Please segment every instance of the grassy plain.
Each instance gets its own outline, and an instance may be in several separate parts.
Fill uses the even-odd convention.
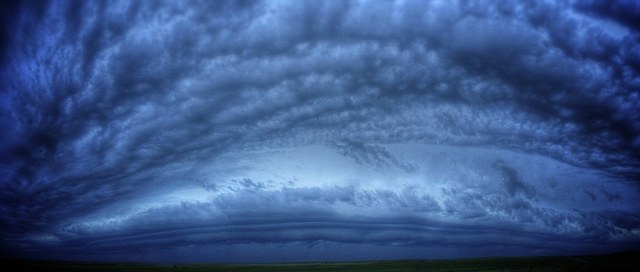
[[[640,252],[627,252],[607,255],[577,256],[545,257],[493,258],[463,259],[449,260],[409,260],[387,261],[352,262],[257,264],[178,264],[174,265],[117,263],[66,262],[50,261],[1,260],[3,271],[112,271],[130,272],[153,271],[173,271],[177,272],[216,271],[246,272],[261,271],[267,272],[274,271],[372,271],[384,272],[427,271],[449,272],[460,271],[582,271],[637,271],[636,263],[640,263]]]

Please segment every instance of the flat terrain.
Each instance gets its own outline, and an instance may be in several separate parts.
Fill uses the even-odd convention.
[[[382,271],[386,272],[397,271],[636,271],[634,265],[640,257],[640,251],[606,255],[580,256],[546,257],[498,258],[463,259],[453,260],[410,260],[388,261],[353,262],[318,263],[251,264],[183,264],[171,265],[100,263],[9,260],[2,260],[3,271],[128,271],[136,272],[141,271],[237,271],[241,272],[248,271]]]

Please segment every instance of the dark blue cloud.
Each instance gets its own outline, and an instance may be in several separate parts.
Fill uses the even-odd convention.
[[[638,182],[640,175],[640,80],[640,52],[635,1],[553,2],[408,2],[330,1],[313,3],[293,1],[201,1],[175,2],[29,1],[4,3],[0,15],[0,221],[2,256],[157,261],[174,252],[185,260],[207,260],[210,251],[225,252],[227,260],[308,260],[322,248],[331,249],[325,259],[341,259],[342,251],[354,260],[382,254],[403,258],[594,253],[636,248],[640,237]],[[268,247],[273,259],[255,252]],[[430,254],[415,255],[416,247]],[[456,248],[439,254],[437,248]],[[253,259],[240,252],[253,252]]]
[[[577,8],[582,11],[588,12],[614,21],[627,26],[635,30],[640,30],[640,24],[635,20],[640,14],[640,5],[638,2],[625,0],[626,1],[616,1],[612,3],[608,3],[605,1],[586,1],[577,3]]]

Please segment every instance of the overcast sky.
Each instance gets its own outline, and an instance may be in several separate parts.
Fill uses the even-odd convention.
[[[257,262],[427,258],[604,253],[640,248],[640,23],[640,3],[632,1],[291,1],[19,1],[3,3],[0,9],[0,256],[56,259],[170,262]]]

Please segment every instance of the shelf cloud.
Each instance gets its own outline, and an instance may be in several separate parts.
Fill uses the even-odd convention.
[[[2,4],[0,26],[0,257],[89,260],[253,262],[385,258],[431,258],[598,253],[637,249],[640,242],[640,36],[638,2],[628,1],[112,1],[18,1]]]

